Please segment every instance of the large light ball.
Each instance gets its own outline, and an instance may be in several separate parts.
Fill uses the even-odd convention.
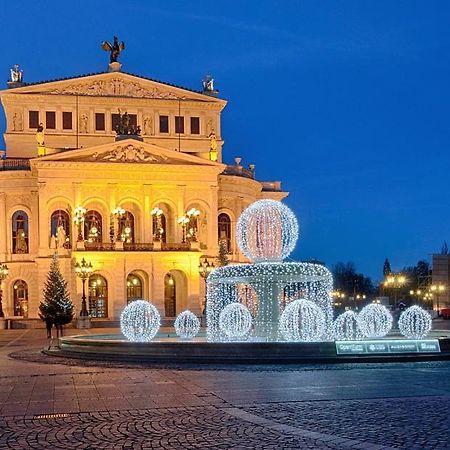
[[[135,300],[127,305],[122,312],[120,319],[121,330],[123,334],[129,341],[138,342],[149,342],[157,333],[160,326],[160,315],[156,307],[147,301],[143,300]]]
[[[243,211],[238,220],[236,228],[236,237],[238,245],[243,254],[255,262],[270,261],[280,261],[288,257],[295,247],[298,238],[299,230],[297,219],[292,211],[285,205],[278,201],[270,200],[259,200],[251,205]]]
[[[176,318],[174,325],[176,334],[182,339],[191,339],[197,335],[199,331],[200,327],[200,321],[190,310],[185,310],[179,314]]]
[[[380,338],[385,336],[391,331],[393,320],[392,315],[385,306],[378,304],[370,304],[365,306],[358,315],[358,323],[364,337],[371,338]]]
[[[361,338],[362,336],[358,321],[358,315],[350,310],[345,312],[338,316],[334,322],[334,338],[337,340],[356,340]]]
[[[408,308],[401,314],[398,322],[398,326],[401,334],[410,339],[421,339],[427,336],[432,327],[432,320],[430,314],[426,311],[418,306],[415,305]]]
[[[286,307],[281,316],[279,326],[280,331],[286,341],[301,342],[320,341],[323,337],[325,329],[325,316],[321,308],[311,301],[303,299],[299,299],[293,301]]]
[[[222,310],[219,316],[219,328],[229,339],[233,340],[245,338],[248,334],[252,325],[252,316],[248,309],[243,305],[236,302],[228,305]]]

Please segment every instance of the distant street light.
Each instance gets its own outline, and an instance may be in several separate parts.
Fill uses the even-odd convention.
[[[397,298],[398,290],[402,288],[406,283],[407,285],[407,279],[403,274],[399,273],[400,274],[391,274],[387,275],[383,283],[384,287],[388,289],[392,289],[394,292],[394,307],[398,306],[397,305]]]
[[[444,284],[440,283],[438,284],[434,284],[430,286],[430,289],[432,293],[436,294],[437,302],[436,304],[437,308],[437,313],[439,317],[440,313],[440,295],[446,290],[446,286]]]

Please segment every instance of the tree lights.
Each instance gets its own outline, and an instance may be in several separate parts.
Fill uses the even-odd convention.
[[[221,312],[219,318],[219,329],[225,334],[229,340],[235,340],[244,339],[248,334],[252,325],[252,318],[248,309],[243,305],[237,302],[227,305]]]
[[[135,300],[126,306],[122,312],[120,319],[121,330],[123,334],[129,341],[138,342],[149,342],[157,333],[160,326],[160,315],[156,307],[147,301],[143,300]]]
[[[297,299],[290,303],[285,309],[281,316],[280,321],[279,328],[282,335],[286,341],[301,342],[306,342],[319,341],[323,339],[325,328],[325,316],[321,309],[316,304],[311,301],[303,299]]]
[[[380,338],[386,336],[392,328],[393,319],[391,314],[385,306],[378,304],[370,304],[365,306],[358,315],[358,323],[364,338],[365,337],[372,338]]]
[[[427,336],[432,327],[432,320],[430,314],[418,306],[415,305],[408,308],[401,314],[398,322],[398,326],[401,334],[410,339],[421,339]]]
[[[200,327],[200,321],[190,310],[185,310],[178,315],[175,321],[174,325],[176,333],[181,339],[191,339],[197,335],[199,331]]]
[[[286,206],[280,202],[272,200],[260,200],[250,205],[241,215],[238,220],[236,228],[236,236],[237,242],[243,254],[255,262],[266,261],[281,261],[290,255],[297,242],[299,229],[297,220],[293,212]]]

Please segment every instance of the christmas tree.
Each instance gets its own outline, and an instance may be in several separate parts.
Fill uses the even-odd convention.
[[[59,267],[57,254],[55,253],[52,260],[43,293],[44,298],[39,307],[39,315],[42,320],[55,326],[57,330],[57,337],[60,331],[62,335],[62,326],[69,323],[73,320],[73,306],[67,288],[67,283],[64,279],[60,271]]]

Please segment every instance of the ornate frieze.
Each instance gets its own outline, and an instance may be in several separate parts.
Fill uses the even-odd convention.
[[[119,162],[156,163],[167,163],[169,159],[168,157],[161,155],[156,155],[148,152],[142,147],[137,147],[131,143],[126,145],[119,145],[110,151],[109,152],[101,153],[96,152],[92,155],[92,159],[99,161]]]
[[[175,94],[175,93],[161,90],[156,87],[149,89],[142,86],[138,83],[130,82],[126,82],[122,79],[118,77],[106,81],[100,80],[88,84],[86,83],[81,83],[69,85],[61,88],[51,90],[49,93],[54,94],[85,95],[92,96],[117,96],[141,98],[161,99],[178,100],[180,97]]]

